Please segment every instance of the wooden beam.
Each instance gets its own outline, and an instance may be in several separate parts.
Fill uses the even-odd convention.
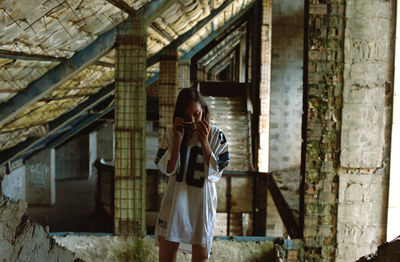
[[[202,82],[199,82],[200,88],[200,93],[204,96],[230,97],[245,97],[246,93],[247,85],[243,83],[232,82],[216,81],[206,81]]]
[[[68,59],[64,57],[56,57],[47,55],[37,54],[30,54],[22,52],[18,52],[6,50],[0,50],[0,58],[14,59],[19,60],[25,60],[40,61],[44,61],[49,62],[47,61],[58,62],[64,62]]]
[[[284,198],[274,179],[272,175],[268,176],[268,188],[270,192],[276,207],[281,218],[284,224],[287,231],[291,238],[301,238],[301,230],[299,226],[299,224],[296,220],[288,204]]]
[[[11,89],[0,89],[0,93],[21,93],[25,91],[26,89],[24,88],[22,89],[17,89],[19,90]]]

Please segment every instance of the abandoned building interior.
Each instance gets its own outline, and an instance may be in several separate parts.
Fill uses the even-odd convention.
[[[165,130],[172,122],[174,106],[179,89],[190,87],[197,88],[205,98],[211,110],[210,122],[223,129],[230,144],[231,163],[217,183],[218,199],[216,237],[240,236],[242,240],[263,237],[264,241],[281,239],[288,241],[284,261],[352,261],[376,251],[378,246],[400,235],[400,195],[399,160],[400,114],[396,73],[396,0],[74,0],[0,0],[0,178],[3,198],[17,204],[15,220],[23,218],[21,208],[26,204],[26,211],[31,220],[44,226],[48,233],[66,232],[107,233],[114,235],[153,235],[158,212],[167,181],[154,164],[154,159]],[[5,219],[0,219],[0,255],[13,245],[5,241]],[[1,204],[0,214],[11,214],[12,204]],[[16,229],[20,221],[13,221]]]

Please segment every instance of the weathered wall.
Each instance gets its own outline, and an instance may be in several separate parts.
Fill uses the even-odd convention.
[[[88,178],[89,174],[89,135],[82,135],[73,139],[67,143],[56,149],[56,179],[69,179],[84,178]]]
[[[46,148],[41,151],[37,153],[30,158],[26,160],[26,199],[29,204],[46,205],[51,205],[55,203],[56,196],[55,187],[55,149],[52,148],[48,149]]]
[[[374,251],[378,245],[385,241],[388,181],[388,151],[390,147],[390,128],[391,122],[394,58],[395,1],[350,0],[346,2],[346,12],[344,82],[343,98],[341,150],[339,181],[338,238],[337,261],[351,261]]]
[[[270,171],[274,171],[296,167],[300,166],[301,148],[302,97],[303,65],[303,42],[304,0],[281,0],[279,1],[273,1],[272,12],[272,56],[271,79],[271,90],[270,97],[271,101],[270,116]]]
[[[12,202],[1,197],[0,198],[0,257],[2,261],[25,262],[61,261],[78,261],[72,252],[55,243],[54,239],[51,239],[48,234],[42,226],[36,223],[32,222],[26,214],[27,205],[24,201]]]
[[[25,187],[26,181],[25,168],[24,164],[16,169],[11,172],[11,173],[4,176],[2,182],[1,181],[1,186],[3,194],[4,195],[14,200],[23,199],[21,200],[26,200],[26,191]]]

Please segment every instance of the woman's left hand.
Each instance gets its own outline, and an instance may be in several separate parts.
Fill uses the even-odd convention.
[[[210,128],[209,123],[205,120],[203,120],[196,123],[197,127],[198,128],[196,128],[199,135],[199,139],[201,144],[205,144],[208,143],[208,138],[210,130]]]

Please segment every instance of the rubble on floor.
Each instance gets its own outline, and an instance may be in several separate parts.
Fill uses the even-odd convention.
[[[7,197],[0,196],[0,255],[1,261],[24,262],[62,261],[68,262],[69,261],[77,262],[82,260],[78,258],[70,251],[56,243],[54,239],[50,237],[48,233],[43,226],[30,220],[29,216],[27,214],[27,203],[21,200],[15,202],[6,198]]]
[[[374,261],[385,262],[390,262],[399,261],[400,257],[400,236],[389,242],[387,242],[379,246],[376,252],[360,258],[357,262],[370,262]]]
[[[119,236],[99,236],[67,235],[65,236],[54,236],[55,240],[62,245],[74,252],[76,256],[82,259],[86,262],[108,261],[110,262],[129,261],[125,258],[142,257],[144,258],[131,261],[158,262],[158,248],[154,246],[154,239],[146,236],[141,243],[135,243],[132,238],[128,238]],[[223,261],[236,262],[277,261],[273,242],[240,242],[225,240],[214,240],[212,247],[212,253],[209,262]],[[178,256],[177,261],[182,262],[187,262],[191,261],[191,255],[178,252]],[[134,250],[139,250],[135,254]]]

